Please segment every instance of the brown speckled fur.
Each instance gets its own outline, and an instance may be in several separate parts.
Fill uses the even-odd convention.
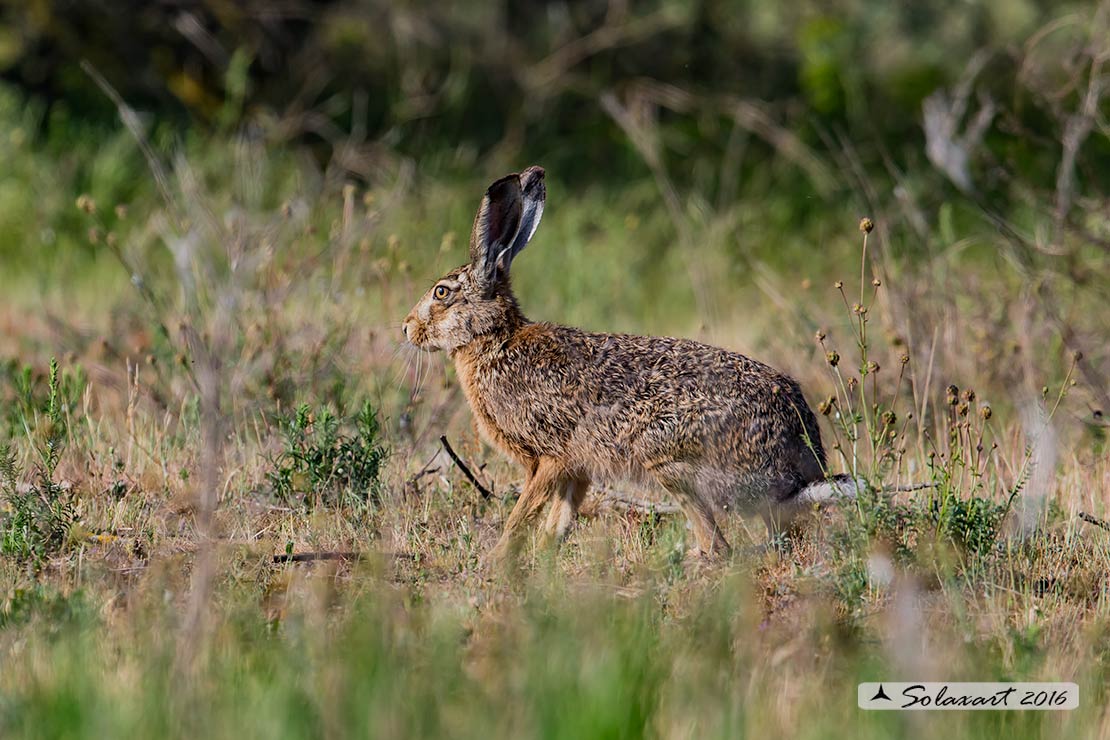
[[[537,226],[544,200],[543,170],[532,168],[493,183],[479,209],[471,241],[471,263],[446,274],[416,305],[404,323],[406,337],[419,348],[446,350],[453,358],[463,390],[485,438],[524,467],[527,480],[494,555],[508,556],[519,542],[521,528],[551,503],[546,530],[561,539],[573,523],[589,484],[660,485],[676,498],[689,518],[701,553],[724,553],[728,547],[716,522],[723,511],[759,512],[772,521],[791,518],[801,508],[797,495],[810,483],[822,480],[825,461],[816,420],[794,379],[745,356],[690,340],[595,333],[525,319],[512,293],[507,268]]]

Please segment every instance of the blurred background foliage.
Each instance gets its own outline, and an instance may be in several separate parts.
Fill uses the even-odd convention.
[[[1051,112],[1066,109],[1084,93],[1078,40],[1091,32],[1091,7],[1043,0],[934,0],[894,4],[871,0],[774,4],[735,0],[629,2],[625,0],[534,0],[395,3],[384,0],[179,0],[171,3],[136,0],[4,0],[0,5],[0,77],[24,98],[46,106],[33,130],[48,129],[70,119],[112,126],[116,110],[78,65],[88,59],[132,106],[173,127],[220,131],[255,123],[268,138],[312,145],[322,157],[354,141],[376,142],[401,155],[425,159],[439,151],[455,165],[469,165],[480,155],[515,162],[539,157],[568,179],[626,177],[643,166],[598,100],[609,92],[661,124],[669,147],[685,162],[679,175],[692,179],[724,155],[734,134],[735,103],[758,100],[757,110],[764,134],[743,163],[756,168],[774,147],[766,134],[784,130],[799,136],[798,145],[826,151],[848,130],[866,167],[904,166],[923,153],[922,109],[928,95],[957,83],[978,51],[988,50],[974,95],[1004,102],[1015,118],[990,130],[990,149],[1016,155],[1006,161],[1052,180],[1057,157],[1038,138],[1055,139]],[[372,178],[373,165],[349,155],[351,174]],[[1110,155],[1104,136],[1088,162],[1093,169]],[[1030,68],[1036,54],[1054,63]]]
[[[389,253],[380,275],[429,277],[455,260],[440,257],[459,241],[480,188],[493,177],[537,161],[548,168],[553,205],[543,232],[562,247],[523,260],[517,277],[528,309],[587,326],[689,333],[754,302],[734,297],[736,286],[795,315],[784,323],[810,331],[810,305],[787,299],[844,256],[830,250],[863,214],[876,216],[875,255],[883,275],[901,275],[891,332],[920,339],[950,321],[938,317],[959,303],[969,307],[969,330],[987,336],[1015,323],[1024,303],[1042,315],[1014,339],[1087,353],[1084,375],[1101,407],[1110,403],[1099,373],[1107,361],[1092,309],[1110,299],[1104,275],[1110,259],[1107,199],[1110,28],[1106,3],[1035,0],[845,0],[772,4],[743,0],[429,1],[310,0],[0,0],[0,157],[7,168],[0,185],[0,257],[44,293],[78,273],[126,276],[102,246],[109,234],[133,253],[158,241],[158,228],[112,214],[116,203],[148,215],[165,205],[137,139],[178,173],[186,162],[211,202],[203,212],[277,211],[292,201],[312,203],[309,219],[323,236],[365,202],[369,220],[362,252]],[[125,261],[133,282],[170,253],[147,249]],[[80,192],[103,207],[94,228],[72,204]],[[984,366],[1008,368],[1000,348]],[[403,310],[398,292],[384,313]],[[120,290],[97,290],[103,301]]]

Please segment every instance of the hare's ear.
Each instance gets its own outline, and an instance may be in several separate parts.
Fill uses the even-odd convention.
[[[544,181],[545,173],[544,168],[537,166],[531,166],[519,175],[522,197],[522,218],[520,227],[509,251],[504,253],[498,261],[498,270],[507,274],[512,261],[528,243],[537,229],[543,214],[546,194]]]
[[[495,284],[499,278],[498,265],[509,252],[520,230],[523,212],[523,202],[520,177],[516,173],[497,180],[487,190],[475,218],[470,243],[471,273],[474,277],[488,288]]]

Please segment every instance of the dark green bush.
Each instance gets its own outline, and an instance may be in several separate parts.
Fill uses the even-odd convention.
[[[67,435],[62,382],[56,360],[51,360],[48,384],[48,399],[42,413],[30,408],[23,418],[25,429],[32,439],[38,458],[34,480],[23,484],[22,471],[9,444],[0,445],[0,489],[7,511],[0,513],[0,553],[36,565],[63,548],[67,542],[70,529],[76,518],[72,494],[53,479]],[[34,397],[28,385],[26,402],[31,405]]]
[[[381,485],[381,473],[388,453],[381,441],[376,411],[366,401],[353,418],[346,418],[325,407],[315,411],[307,404],[302,404],[294,414],[279,420],[284,440],[283,452],[272,462],[272,470],[266,475],[274,495],[284,503],[303,503],[306,507],[377,504]]]

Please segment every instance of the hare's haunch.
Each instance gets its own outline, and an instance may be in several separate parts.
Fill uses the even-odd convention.
[[[524,467],[527,480],[494,554],[506,557],[519,545],[522,526],[536,518],[550,502],[547,530],[559,539],[566,535],[591,482],[658,485],[673,495],[688,517],[702,554],[723,554],[729,549],[716,520],[724,511],[759,512],[772,528],[786,525],[815,502],[854,492],[857,482],[843,476],[825,480],[825,457],[816,420],[794,379],[745,356],[689,340],[593,333],[525,319],[511,291],[509,266],[535,233],[545,206],[544,170],[535,166],[492,183],[482,201],[471,234],[469,263],[443,276],[414,307],[403,325],[406,338],[420,349],[447,351],[455,363],[463,390],[485,438]]]

